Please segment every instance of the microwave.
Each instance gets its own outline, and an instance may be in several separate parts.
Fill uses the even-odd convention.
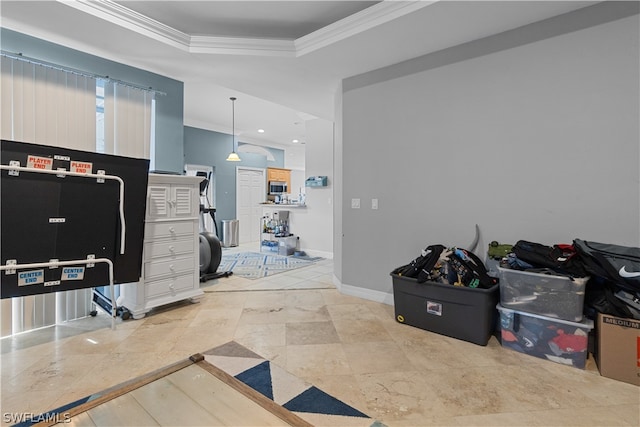
[[[269,194],[272,195],[277,195],[284,194],[288,193],[287,184],[286,182],[269,181]]]

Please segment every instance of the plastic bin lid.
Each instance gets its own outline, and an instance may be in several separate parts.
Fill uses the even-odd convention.
[[[509,308],[504,307],[499,304],[496,307],[499,312],[503,313],[516,313],[524,315],[528,317],[532,317],[564,324],[579,328],[586,328],[593,329],[594,325],[593,320],[586,318],[584,318],[582,322],[574,322],[567,320],[551,317],[541,315],[527,312],[523,311],[514,310]]]
[[[505,268],[497,266],[499,273],[509,274],[510,273],[521,274],[533,277],[543,277],[563,280],[567,280],[575,282],[579,285],[584,285],[590,278],[590,276],[580,277],[572,277],[568,275],[557,274],[553,274],[541,273],[530,271],[513,269]]]

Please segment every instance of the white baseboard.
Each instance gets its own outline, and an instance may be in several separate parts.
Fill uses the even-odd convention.
[[[333,274],[333,282],[339,292],[343,294],[365,299],[376,302],[383,303],[389,305],[394,305],[393,293],[386,292],[369,289],[350,285],[344,284]]]
[[[311,257],[321,257],[327,259],[333,259],[333,252],[320,251],[316,250],[307,250],[305,249],[306,254]]]

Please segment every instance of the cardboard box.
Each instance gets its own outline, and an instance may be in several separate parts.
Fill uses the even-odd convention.
[[[417,279],[392,274],[395,313],[397,322],[402,323],[483,346],[487,344],[495,328],[497,317],[496,305],[499,299],[499,285],[497,284],[488,289],[462,287],[432,282],[417,283]]]
[[[601,375],[610,378],[640,386],[640,320],[621,318],[599,313],[597,328],[598,339],[597,362]]]
[[[499,305],[497,308],[500,314],[501,345],[507,348],[539,358],[574,367],[584,369],[588,353],[588,336],[593,327],[593,320],[585,319],[579,323],[506,308]]]

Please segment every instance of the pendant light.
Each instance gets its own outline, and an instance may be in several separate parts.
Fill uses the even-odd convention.
[[[238,155],[235,151],[235,102],[236,98],[234,97],[229,98],[232,102],[232,151],[228,156],[226,160],[227,161],[231,161],[236,162],[241,161],[240,157]]]

